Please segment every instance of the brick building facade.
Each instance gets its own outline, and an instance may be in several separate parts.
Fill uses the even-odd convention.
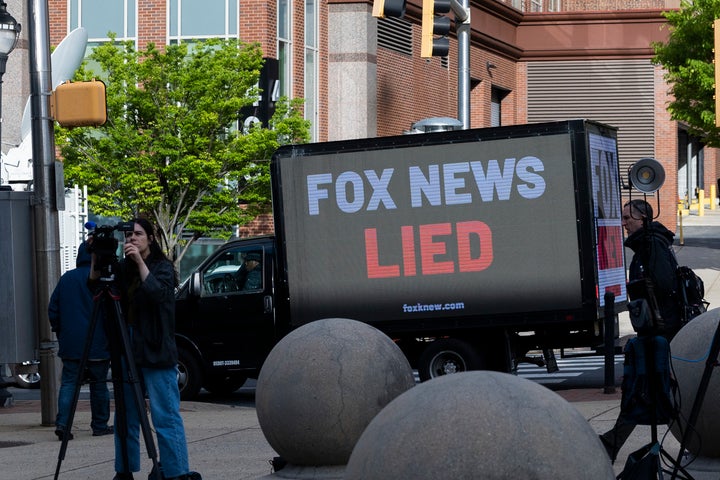
[[[673,228],[678,198],[695,196],[695,188],[714,186],[719,173],[716,150],[703,147],[700,139],[692,138],[667,114],[668,88],[661,69],[651,63],[651,43],[668,38],[662,10],[679,7],[680,0],[477,0],[471,2],[470,67],[470,127],[475,128],[584,117],[619,127],[619,150],[623,169],[643,157],[654,157],[666,168],[666,182],[660,192],[662,222]],[[279,58],[288,69],[283,78],[286,95],[308,98],[308,85],[312,82],[314,141],[322,141],[403,134],[416,121],[430,117],[456,117],[458,112],[458,45],[452,31],[448,57],[420,58],[421,0],[408,0],[404,19],[374,19],[371,0],[238,1],[236,35],[242,40],[261,44],[266,57]],[[150,41],[162,46],[172,40],[171,25],[178,9],[190,8],[188,0],[137,0],[132,37],[141,49]],[[73,10],[84,0],[49,0],[51,42],[56,45],[78,21]],[[288,38],[280,40],[278,24],[287,11]],[[308,65],[309,52],[316,54]],[[315,34],[312,43],[305,36]],[[19,2],[10,0],[9,9]]]

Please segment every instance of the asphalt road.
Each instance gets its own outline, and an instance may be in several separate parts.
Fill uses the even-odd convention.
[[[553,390],[563,390],[577,388],[602,388],[604,384],[604,356],[584,356],[561,358],[558,353],[557,363],[558,361],[559,371],[554,373],[548,373],[544,367],[540,367],[530,364],[521,364],[518,369],[518,376],[537,382]],[[214,395],[202,389],[198,400],[202,402],[217,403],[239,406],[254,406],[255,380],[249,379],[242,388],[230,395]],[[23,389],[12,387],[8,389],[16,400],[40,400],[40,391],[36,389]],[[622,373],[623,356],[618,354],[615,358],[615,372],[616,386],[619,386]],[[89,388],[85,385],[81,388],[80,399],[89,399]]]
[[[686,265],[694,269],[699,268],[705,268],[720,269],[720,255],[717,254],[720,249],[720,227],[710,226],[687,226],[682,228],[682,243],[679,229],[675,239],[674,248],[678,261],[682,265]]]

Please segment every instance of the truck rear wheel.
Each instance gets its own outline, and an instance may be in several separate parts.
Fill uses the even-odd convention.
[[[421,381],[425,381],[439,376],[471,370],[476,370],[484,368],[484,362],[479,352],[471,345],[463,341],[455,339],[439,339],[432,342],[423,352],[420,356],[418,362],[418,372]]]
[[[200,367],[195,357],[188,350],[178,347],[178,384],[181,400],[191,400],[197,397],[202,385],[202,375]]]

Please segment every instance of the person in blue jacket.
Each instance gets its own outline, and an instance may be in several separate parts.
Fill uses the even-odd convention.
[[[61,441],[68,422],[81,361],[93,312],[93,297],[86,284],[90,270],[91,256],[87,249],[87,245],[83,241],[78,250],[75,268],[62,275],[51,296],[48,308],[49,319],[52,329],[57,335],[59,347],[58,354],[63,363],[58,400],[58,408],[55,433]],[[110,413],[110,398],[107,379],[110,362],[107,341],[101,319],[97,319],[83,378],[90,380],[91,427],[94,437],[113,433],[113,427],[108,425]],[[73,433],[67,432],[69,440],[73,438]]]

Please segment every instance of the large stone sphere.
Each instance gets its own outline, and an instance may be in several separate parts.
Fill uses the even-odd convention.
[[[357,443],[346,468],[345,480],[384,479],[408,479],[421,480],[481,478],[485,480],[526,479],[543,480],[614,479],[612,465],[597,435],[582,415],[568,402],[543,386],[515,376],[496,372],[472,371],[439,377],[419,385],[396,398],[375,417]]]
[[[307,324],[291,332],[274,347],[261,369],[256,388],[256,409],[261,428],[268,442],[279,455],[293,465],[345,465],[357,440],[372,418],[389,402],[415,385],[412,369],[400,349],[382,332],[364,323],[345,319],[324,319]]]
[[[681,442],[687,426],[687,422],[698,392],[698,388],[705,369],[711,343],[715,335],[720,317],[720,307],[708,311],[695,318],[681,329],[670,343],[673,369],[678,383],[679,397],[682,401],[680,419],[670,427],[676,439]],[[694,433],[690,436],[686,448],[692,453],[702,457],[720,458],[720,410],[717,406],[720,402],[720,370],[713,368],[694,429]]]

